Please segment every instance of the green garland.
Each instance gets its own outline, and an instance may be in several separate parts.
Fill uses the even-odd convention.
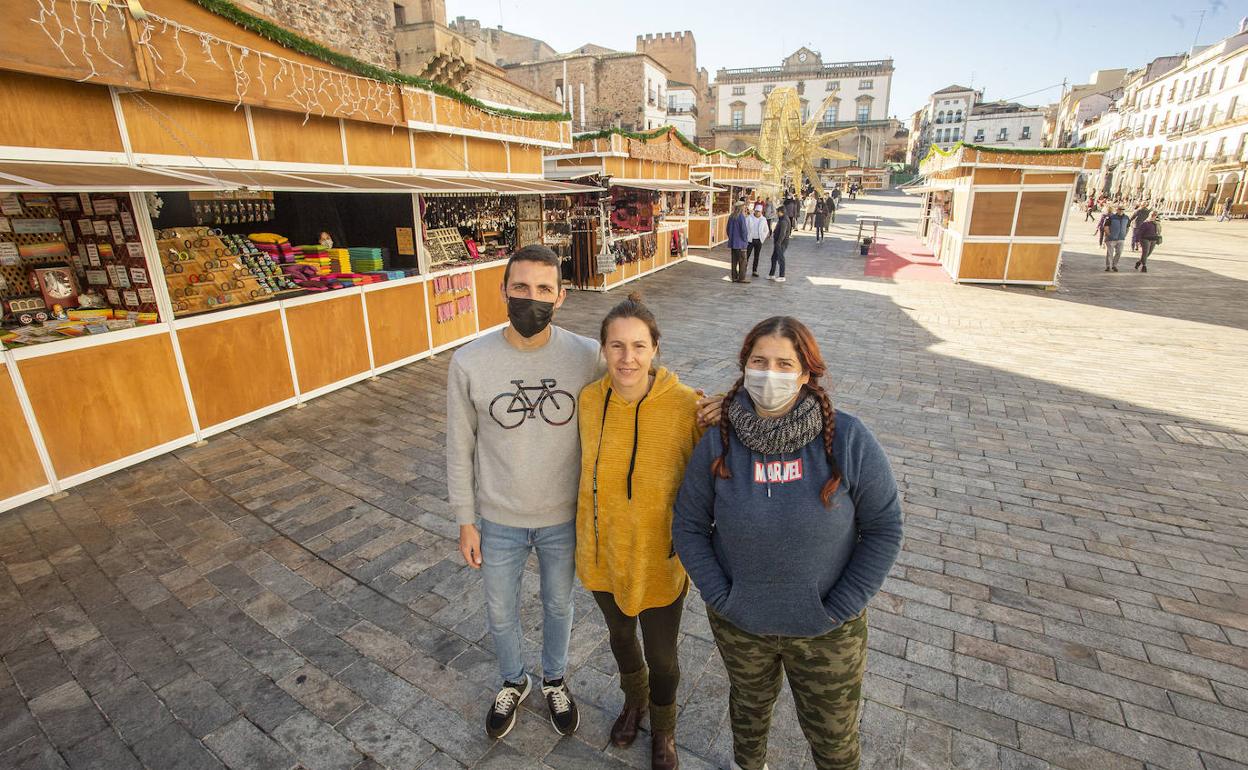
[[[1047,148],[1030,148],[998,147],[966,143],[960,141],[951,146],[949,150],[943,150],[935,144],[931,145],[928,152],[920,163],[925,162],[935,155],[946,157],[952,156],[959,150],[963,148],[976,151],[1009,154],[1038,154],[1042,155],[1081,154],[1108,151],[1108,147]]]
[[[385,83],[408,85],[432,92],[494,115],[536,121],[563,121],[572,119],[568,113],[535,113],[490,106],[468,95],[441,83],[383,68],[335,51],[285,28],[249,13],[228,0],[194,0],[203,8],[234,23],[239,26],[287,48],[360,76]]]
[[[753,157],[764,163],[768,162],[758,151],[754,146],[738,153],[732,153],[723,149],[708,150],[698,145],[673,126],[669,125],[647,132],[632,132],[617,128],[610,128],[588,133],[576,134],[572,137],[574,141],[586,141],[606,138],[616,135],[645,142],[664,136],[669,131],[674,132],[679,141],[688,149],[703,156],[722,155],[731,159],[738,159],[744,157]]]

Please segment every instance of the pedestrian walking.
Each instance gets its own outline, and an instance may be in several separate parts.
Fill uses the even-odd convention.
[[[747,249],[750,241],[746,213],[746,203],[737,203],[734,212],[729,218],[727,224],[727,232],[731,257],[731,282],[745,283],[749,282],[746,276],[746,267]]]
[[[814,218],[817,201],[812,192],[805,197],[803,204],[803,217],[802,230],[812,229],[814,222]]]
[[[728,392],[718,430],[709,430],[695,449],[675,504],[673,539],[675,550],[707,606],[707,616],[729,679],[729,713],[733,736],[733,769],[756,770],[764,768],[773,709],[785,676],[793,694],[799,721],[818,770],[858,768],[860,760],[859,729],[862,684],[867,652],[867,603],[879,590],[898,554],[903,533],[899,494],[887,457],[872,433],[860,420],[835,408],[820,381],[827,368],[809,328],[793,318],[777,316],[756,325],[746,338],[738,360],[743,374]]]
[[[1141,257],[1135,264],[1135,269],[1144,273],[1148,272],[1147,265],[1148,259],[1152,254],[1156,247],[1162,243],[1162,234],[1157,212],[1153,211],[1141,225],[1139,231],[1141,246]]]
[[[773,250],[771,256],[771,264],[768,279],[780,282],[785,282],[785,253],[793,227],[793,218],[787,216],[786,212],[781,211],[775,228],[772,234]]]
[[[758,277],[758,267],[763,243],[770,235],[770,225],[763,216],[763,208],[761,204],[755,206],[753,215],[747,219],[749,242],[749,246],[747,250],[747,262],[752,256],[751,277]]]
[[[839,197],[836,193],[838,192],[835,188],[832,193],[826,200],[828,219],[828,224],[834,224],[838,205]]]
[[[786,199],[784,207],[786,215],[790,222],[790,230],[796,228],[801,208],[801,203],[796,196],[790,196]]]
[[[1222,222],[1232,220],[1232,214],[1233,198],[1229,196],[1223,202],[1220,214],[1217,221]]]
[[[1101,216],[1096,225],[1095,229],[1098,239],[1098,245],[1104,247],[1105,235],[1105,230],[1106,224],[1111,214],[1111,212],[1107,210]]]
[[[831,192],[831,198],[833,202],[833,210],[839,207],[842,193],[841,194],[840,184],[834,186]]]
[[[1140,247],[1139,227],[1148,217],[1151,212],[1147,202],[1141,202],[1132,213],[1131,218],[1132,231],[1131,240],[1131,247],[1133,251],[1139,251]]]
[[[683,566],[671,553],[672,509],[687,464],[703,432],[696,419],[697,394],[666,368],[656,366],[660,334],[656,318],[635,293],[609,311],[599,331],[608,373],[581,391],[579,422],[582,449],[577,521],[577,573],[599,606],[609,633],[609,645],[618,667],[625,703],[610,731],[611,744],[622,749],[634,743],[642,717],[649,712],[652,768],[666,770],[679,767],[675,738],[679,671],[677,648],[681,619],[689,582]],[[636,639],[640,624],[642,644]]]
[[[1105,220],[1103,228],[1104,241],[1106,250],[1106,261],[1105,272],[1118,272],[1117,266],[1120,259],[1127,234],[1130,220],[1124,212],[1124,208],[1120,203],[1116,208],[1114,213],[1108,216]]]
[[[577,498],[581,443],[575,426],[576,394],[599,377],[599,343],[550,324],[567,293],[561,286],[559,257],[545,245],[530,245],[514,253],[505,268],[502,288],[507,301],[509,326],[457,349],[449,365],[447,393],[447,482],[451,509],[460,528],[460,552],[470,568],[481,569],[487,619],[503,682],[487,713],[486,732],[492,738],[502,738],[514,728],[519,704],[529,696],[532,684],[524,664],[520,603],[521,578],[530,553],[536,551],[540,569],[540,592],[542,607],[542,689],[555,731],[570,736],[579,726],[579,713],[565,680],[572,621]],[[538,403],[529,409],[528,390],[542,393]]]
[[[772,199],[769,196],[766,200],[766,204],[764,210],[764,216],[767,221],[768,235],[770,236],[776,222],[777,216],[777,208]]]
[[[1095,194],[1090,194],[1086,206],[1086,211],[1085,222],[1093,220],[1096,209],[1096,203]]]
[[[828,202],[821,197],[816,204],[814,215],[814,220],[816,243],[821,242],[824,237],[824,230],[827,224],[828,210]]]

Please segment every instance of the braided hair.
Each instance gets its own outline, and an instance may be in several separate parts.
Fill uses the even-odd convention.
[[[739,363],[743,372],[757,342],[761,337],[772,336],[782,337],[792,342],[805,374],[809,374],[809,380],[803,387],[804,392],[818,399],[823,417],[823,444],[831,473],[821,490],[820,499],[826,508],[842,482],[842,475],[833,451],[835,436],[835,411],[828,393],[819,382],[827,368],[815,339],[809,328],[795,318],[787,316],[774,316],[759,323],[748,333],[739,354]],[[722,452],[711,464],[712,476],[723,479],[731,478],[728,462],[731,421],[726,406],[722,412],[719,426]],[[732,404],[744,384],[744,373],[726,394],[724,405]]]

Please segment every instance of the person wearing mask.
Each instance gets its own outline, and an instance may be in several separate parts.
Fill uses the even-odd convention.
[[[813,193],[808,193],[803,202],[803,212],[804,216],[802,226],[802,230],[810,229],[814,224],[815,211],[817,206],[817,202]]]
[[[824,232],[827,222],[827,207],[828,203],[824,198],[820,198],[816,204],[814,214],[814,222],[816,242],[821,242],[824,237]]]
[[[772,710],[786,675],[800,722],[818,770],[858,768],[860,698],[867,651],[867,604],[884,582],[901,548],[902,520],[898,490],[886,456],[870,430],[858,419],[834,408],[821,380],[827,368],[810,330],[795,318],[779,316],[761,322],[748,333],[737,359],[743,373],[727,394],[719,430],[709,430],[695,449],[676,500],[672,538],[678,556],[703,598],[716,644],[728,674],[734,770],[764,769]]]
[[[746,276],[747,249],[749,245],[749,232],[746,213],[746,206],[743,202],[737,204],[727,223],[727,232],[731,257],[731,282],[746,283],[750,282]]]
[[[571,735],[579,726],[579,712],[564,679],[572,624],[577,486],[579,480],[580,444],[575,421],[575,395],[601,374],[598,342],[551,325],[555,311],[564,303],[559,257],[546,246],[530,244],[514,253],[505,267],[502,290],[508,309],[509,326],[457,349],[449,364],[447,398],[447,481],[450,505],[460,529],[460,552],[470,568],[481,569],[488,623],[503,682],[488,710],[486,730],[491,739],[504,737],[514,726],[519,705],[530,693],[532,684],[524,665],[520,605],[521,577],[530,552],[536,551],[540,569],[540,590],[543,612],[542,687],[554,729],[561,735]]]
[[[1141,257],[1135,264],[1135,269],[1144,273],[1148,272],[1147,261],[1155,249],[1162,241],[1161,229],[1156,210],[1152,211],[1144,222],[1137,228],[1141,246]]]
[[[768,229],[768,234],[770,237],[771,234],[777,219],[777,208],[772,199],[769,196],[766,200],[764,212],[764,216],[767,221]]]
[[[785,252],[791,235],[793,219],[787,215],[787,211],[781,210],[775,228],[772,233],[773,249],[768,279],[780,282],[785,282]]]
[[[1103,227],[1106,251],[1106,261],[1105,272],[1118,272],[1117,265],[1121,256],[1129,225],[1130,220],[1124,212],[1124,207],[1119,203],[1113,213],[1106,218]]]
[[[618,666],[625,703],[609,734],[612,744],[623,749],[634,742],[642,717],[649,712],[652,769],[678,768],[675,738],[679,673],[677,646],[688,578],[671,547],[672,507],[688,461],[703,432],[694,416],[697,394],[668,369],[657,366],[660,332],[655,316],[635,293],[608,312],[599,330],[608,373],[581,391],[579,421],[582,448],[577,521],[577,571],[583,585],[592,592],[608,627],[610,648]],[[642,644],[636,639],[640,624]]]
[[[758,266],[763,242],[769,237],[770,231],[769,225],[763,215],[763,208],[761,203],[755,206],[753,215],[747,219],[748,228],[749,246],[747,252],[747,262],[751,261],[752,256],[751,277],[758,277]]]

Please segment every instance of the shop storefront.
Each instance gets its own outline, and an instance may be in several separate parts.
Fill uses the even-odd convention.
[[[1079,174],[1101,168],[1102,152],[1077,148],[1054,150],[1014,150],[959,144],[947,152],[934,148],[920,165],[921,181],[905,192],[923,196],[918,232],[955,282],[1053,286],[1057,284],[1066,219]]]
[[[733,205],[742,200],[753,201],[763,170],[763,163],[753,156],[733,158],[722,152],[716,153],[691,169],[691,180],[715,188],[714,192],[695,193],[691,195],[690,229],[690,243],[693,248],[712,248],[727,241],[727,221],[733,210]]]
[[[55,0],[66,28],[64,54],[38,31],[38,2],[17,16],[36,28],[0,52],[0,138],[0,293],[5,312],[0,380],[0,511],[45,496],[470,340],[507,322],[500,288],[506,256],[518,245],[547,233],[544,195],[557,217],[563,201],[585,188],[541,179],[543,152],[570,148],[571,126],[559,116],[524,115],[471,102],[461,95],[372,80],[270,42],[185,0],[153,0],[143,20],[118,7]],[[56,104],[56,120],[31,106]],[[92,14],[106,14],[111,26],[91,23]]]
[[[685,147],[671,128],[641,136],[615,132],[577,137],[571,152],[549,153],[546,162],[547,178],[573,180],[606,189],[600,197],[585,196],[572,206],[571,247],[566,275],[575,288],[606,291],[677,263],[686,257],[689,244],[689,195],[716,193],[716,188],[690,181],[690,167],[703,156]]]

